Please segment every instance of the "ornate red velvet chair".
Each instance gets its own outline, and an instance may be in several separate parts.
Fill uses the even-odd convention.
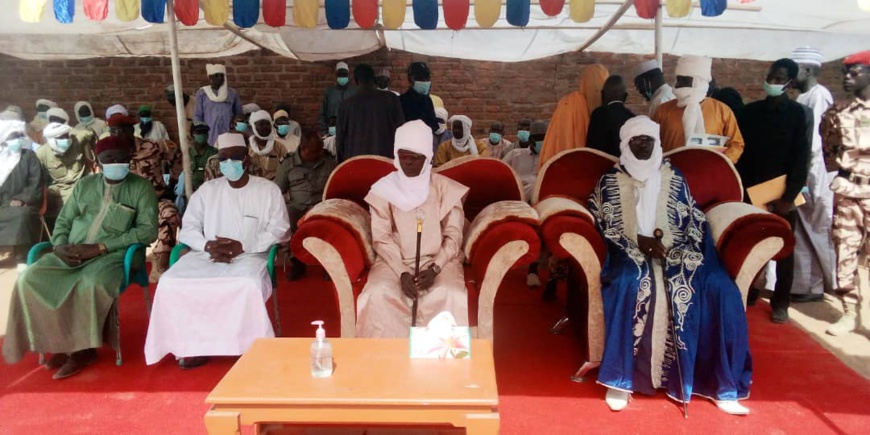
[[[509,270],[527,266],[538,259],[540,247],[537,212],[524,201],[521,183],[511,168],[497,159],[468,157],[455,160],[433,171],[461,183],[470,188],[464,204],[467,221],[463,249],[466,259],[465,277],[468,291],[469,322],[476,337],[489,339],[493,338],[493,305],[498,288]],[[331,276],[341,317],[341,337],[355,337],[356,301],[366,282],[368,270],[376,257],[371,242],[370,214],[364,199],[372,184],[395,169],[392,160],[374,156],[360,156],[344,162],[335,169],[324,191],[324,201],[313,208],[300,220],[298,228],[291,241],[291,249],[299,260],[310,265],[321,264]]]
[[[556,258],[570,260],[568,316],[584,347],[585,362],[571,379],[580,382],[588,371],[600,366],[604,345],[604,319],[601,295],[600,273],[606,256],[605,243],[596,228],[592,215],[587,209],[587,201],[602,175],[617,163],[617,159],[599,151],[588,149],[576,149],[559,154],[542,168],[534,193],[535,208],[539,214],[543,242]],[[791,228],[784,219],[743,202],[743,189],[740,178],[731,162],[719,152],[698,148],[682,148],[665,154],[673,166],[681,170],[686,179],[696,203],[705,213],[722,262],[740,289],[745,303],[747,293],[755,276],[768,261],[783,258],[794,249],[794,237]],[[555,333],[567,319],[563,319],[554,328]]]

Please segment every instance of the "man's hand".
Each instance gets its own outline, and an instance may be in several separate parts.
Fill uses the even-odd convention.
[[[638,241],[638,245],[642,253],[647,256],[652,258],[659,259],[665,258],[667,251],[663,244],[654,238],[644,236],[638,233],[637,237]]]
[[[417,294],[417,288],[414,276],[408,272],[404,272],[400,277],[401,287],[404,295],[411,299],[416,298]]]
[[[14,199],[10,201],[9,205],[12,207],[21,207],[25,205],[25,204],[23,201],[15,199]]]
[[[434,284],[435,278],[437,275],[434,270],[431,266],[430,268],[421,272],[417,278],[415,278],[415,285],[418,292],[419,293],[427,292],[432,286]]]
[[[236,257],[244,252],[241,242],[232,239],[221,237],[217,237],[216,241],[218,245],[226,250],[227,254],[231,259]]]
[[[219,237],[215,240],[207,242],[204,248],[205,252],[209,253],[212,261],[222,263],[230,263],[237,256],[244,252],[241,243],[237,241],[227,238]]]
[[[75,267],[79,266],[82,262],[78,247],[77,245],[59,245],[54,248],[54,253],[66,264],[71,267]]]
[[[776,200],[775,200],[768,205],[769,210],[775,214],[784,217],[788,215],[794,207],[794,203],[781,198]]]

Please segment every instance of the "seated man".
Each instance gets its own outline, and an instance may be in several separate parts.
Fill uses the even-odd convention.
[[[273,181],[277,174],[278,166],[283,162],[287,155],[291,152],[288,148],[286,140],[280,140],[276,137],[276,133],[271,117],[267,111],[263,110],[259,110],[251,114],[250,121],[253,127],[252,131],[253,135],[248,139],[249,149],[249,156],[256,175],[263,178]]]
[[[332,172],[337,165],[335,159],[325,155],[321,142],[317,134],[317,129],[306,129],[302,135],[304,141],[297,151],[289,155],[278,168],[275,182],[279,187],[282,193],[290,196],[287,206],[290,219],[291,232],[295,233],[298,220],[317,203],[321,202],[326,184]],[[288,279],[292,281],[301,278],[305,273],[306,265],[295,258],[291,258],[292,268],[288,275]]]
[[[411,309],[413,299],[418,298],[417,325],[425,325],[436,315],[443,311],[450,311],[460,326],[468,325],[467,293],[464,280],[461,250],[464,224],[463,201],[468,192],[468,188],[443,176],[431,173],[431,128],[420,119],[405,124],[396,130],[394,166],[399,170],[384,177],[374,184],[365,199],[371,209],[372,241],[377,257],[369,273],[367,283],[358,299],[357,308],[357,335],[363,337],[408,338],[412,315]],[[415,276],[415,266],[418,218],[423,220],[420,250],[420,273]]]
[[[97,360],[96,348],[102,346],[104,327],[112,328],[116,325],[104,325],[124,277],[124,260],[126,248],[134,244],[149,244],[157,238],[157,198],[150,182],[129,172],[132,145],[125,137],[111,137],[98,142],[96,150],[101,173],[86,176],[77,183],[58,217],[52,239],[54,250],[31,265],[20,275],[13,291],[3,352],[7,364],[20,361],[26,351],[54,354],[45,365],[50,369],[61,368],[53,375],[54,379],[62,379],[73,375]]]
[[[147,105],[141,105],[138,109],[138,114],[139,122],[135,126],[134,135],[139,138],[158,143],[169,140],[169,135],[167,130],[163,123],[152,118],[152,108]]]
[[[77,130],[89,130],[94,133],[95,138],[101,136],[103,133],[108,132],[108,124],[103,120],[95,117],[92,105],[86,101],[80,101],[75,104],[74,111],[75,116],[78,122],[74,128]]]
[[[654,394],[657,389],[666,389],[669,397],[678,401],[689,401],[691,393],[712,399],[723,412],[745,416],[750,411],[736,401],[748,398],[751,379],[751,359],[748,347],[748,330],[740,292],[720,262],[703,212],[696,208],[685,179],[668,161],[663,161],[658,125],[644,115],[627,120],[621,131],[621,162],[603,176],[589,201],[590,210],[606,243],[608,256],[601,274],[606,343],[597,381],[608,388],[606,401],[611,410],[618,411],[627,407],[631,393]],[[664,233],[662,238],[655,237],[659,229]],[[673,342],[680,344],[675,351]]]
[[[194,123],[192,127],[193,143],[189,150],[192,190],[195,191],[206,181],[206,166],[211,157],[217,155],[217,150],[208,144],[209,129],[208,125],[204,123]]]
[[[437,167],[445,164],[454,159],[469,155],[478,156],[491,156],[490,151],[484,140],[476,144],[471,134],[472,120],[466,116],[462,115],[454,115],[448,119],[448,123],[451,127],[453,136],[451,140],[441,143],[436,152],[434,160],[434,166]]]
[[[246,174],[244,167],[251,163],[243,136],[236,133],[225,133],[218,137],[220,164],[224,177],[203,184],[191,198],[185,214],[179,240],[192,250],[165,272],[158,284],[145,345],[146,364],[156,364],[169,352],[179,359],[181,368],[191,368],[204,364],[209,356],[235,356],[243,354],[258,337],[275,337],[264,302],[271,296],[273,288],[267,269],[267,254],[273,244],[286,242],[290,237],[287,211],[279,188],[268,180]]]
[[[42,171],[35,153],[24,147],[26,143],[26,127],[24,121],[12,120],[0,120],[0,252],[13,255],[15,261],[22,263],[26,260],[28,250],[38,235],[38,213],[42,198]]]
[[[488,138],[479,140],[478,143],[481,144],[481,143],[489,149],[489,155],[495,158],[501,159],[515,146],[509,141],[504,138],[505,127],[503,123],[499,121],[495,121],[491,125]]]
[[[295,152],[300,143],[302,133],[300,124],[294,120],[291,120],[287,111],[285,110],[278,110],[273,115],[274,126],[276,131],[276,140],[284,141],[285,144],[289,152]]]
[[[52,219],[58,215],[63,205],[69,198],[76,183],[84,177],[92,173],[93,162],[89,160],[93,153],[93,149],[86,149],[77,136],[70,134],[73,130],[67,124],[51,123],[42,131],[46,141],[46,145],[39,148],[36,153],[40,162],[45,169],[46,180],[48,185],[48,195],[46,216]]]

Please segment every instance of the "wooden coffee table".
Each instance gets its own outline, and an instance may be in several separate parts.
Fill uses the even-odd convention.
[[[241,425],[260,423],[349,424],[362,427],[366,424],[441,425],[447,424],[466,428],[467,434],[497,434],[499,429],[498,397],[491,343],[486,340],[472,340],[472,358],[464,360],[413,360],[409,358],[409,343],[407,339],[332,339],[335,370],[331,378],[313,378],[310,373],[310,346],[313,339],[301,338],[258,339],[224,377],[205,400],[212,408],[204,415],[208,434],[239,434]]]

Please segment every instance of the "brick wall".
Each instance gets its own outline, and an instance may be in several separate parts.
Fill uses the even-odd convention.
[[[642,59],[638,56],[604,53],[569,53],[540,60],[518,63],[485,62],[421,56],[399,51],[380,51],[348,60],[351,67],[364,61],[377,68],[390,67],[395,90],[403,91],[408,85],[404,70],[411,61],[429,62],[433,77],[433,93],[442,97],[451,114],[466,114],[474,120],[474,134],[480,138],[493,120],[506,122],[509,136],[514,134],[517,120],[523,117],[544,118],[549,116],[561,96],[575,89],[581,69],[587,64],[602,63],[613,73],[631,79],[632,67]],[[71,114],[76,101],[87,99],[93,104],[98,115],[103,117],[108,106],[120,102],[133,111],[141,104],[152,104],[155,118],[164,122],[174,136],[176,128],[173,108],[163,99],[163,90],[171,81],[170,59],[166,58],[105,58],[86,60],[49,61],[27,61],[0,55],[0,107],[10,104],[21,105],[29,119],[34,115],[36,99],[48,98],[57,102]],[[334,83],[334,62],[307,63],[284,58],[269,52],[253,52],[220,60],[228,67],[228,84],[238,90],[244,103],[254,102],[270,112],[278,102],[290,102],[293,108],[291,116],[304,124],[315,123],[324,88]],[[748,102],[764,96],[761,88],[769,63],[743,60],[716,60],[712,69],[720,86],[734,86]],[[196,88],[206,84],[205,67],[207,60],[182,60],[181,69],[185,91],[192,95]],[[839,61],[825,64],[821,82],[830,88],[838,100],[846,99],[840,85],[841,77]],[[638,113],[645,113],[643,98],[631,89],[628,104]],[[669,81],[673,82],[676,57],[666,55],[664,68]]]

